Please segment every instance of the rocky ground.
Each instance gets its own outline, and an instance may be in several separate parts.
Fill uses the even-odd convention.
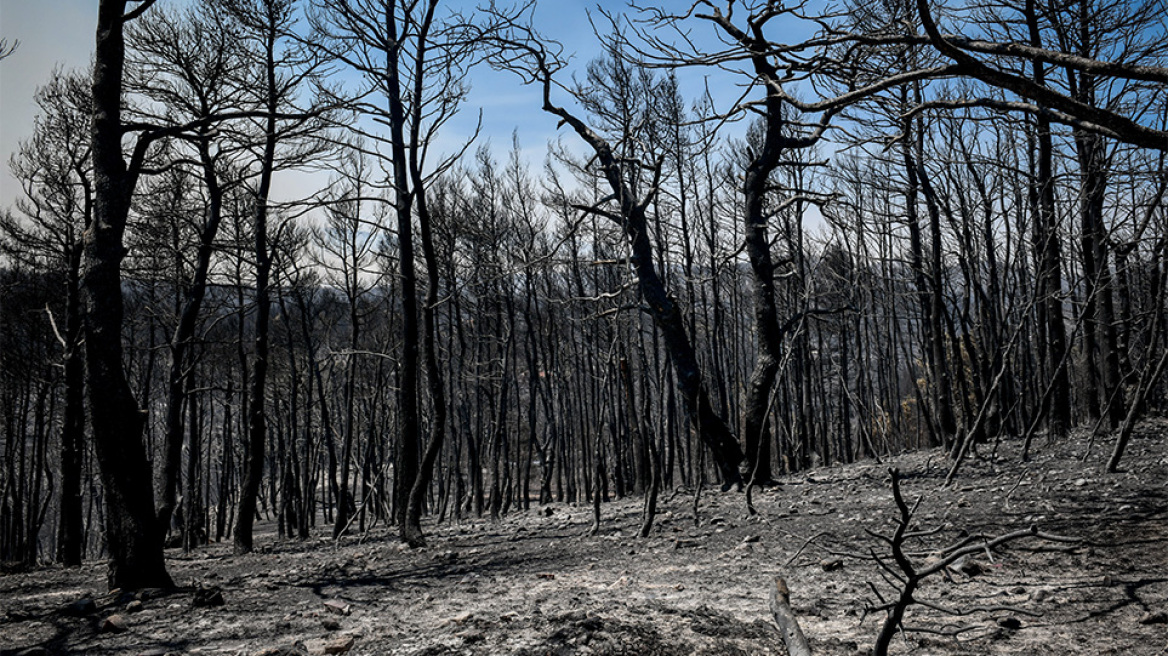
[[[105,593],[102,562],[71,570],[52,568],[0,576],[0,654],[13,654],[387,654],[421,656],[448,654],[607,654],[611,655],[786,654],[766,603],[770,582],[779,575],[789,582],[792,605],[816,655],[867,654],[883,620],[879,598],[896,594],[872,557],[887,555],[887,546],[867,532],[891,535],[896,512],[889,486],[888,466],[899,468],[908,501],[921,497],[915,526],[941,530],[913,544],[917,562],[970,534],[997,535],[1034,525],[1044,532],[1081,539],[1077,544],[1026,538],[972,557],[927,580],[918,597],[936,608],[913,606],[891,652],[903,654],[1168,654],[1168,422],[1151,421],[1138,430],[1119,475],[1101,473],[1109,441],[1090,446],[1084,435],[1038,449],[1031,463],[1019,461],[1020,442],[1008,441],[970,461],[952,487],[943,487],[946,461],[938,451],[812,471],[755,493],[758,515],[748,517],[742,493],[704,492],[695,523],[692,491],[666,495],[651,538],[638,539],[639,499],[605,504],[601,535],[587,538],[591,508],[557,505],[514,514],[498,522],[482,520],[428,527],[431,548],[406,550],[387,531],[334,542],[282,543],[262,534],[255,554],[235,558],[227,544],[167,556],[180,592]]]

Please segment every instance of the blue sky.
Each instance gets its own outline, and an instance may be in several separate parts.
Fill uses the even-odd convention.
[[[56,65],[68,70],[87,66],[93,49],[97,2],[93,0],[0,0],[0,36],[8,41],[19,40],[21,44],[14,54],[0,63],[0,170],[0,206],[9,207],[19,192],[19,186],[9,173],[8,162],[20,141],[30,136],[36,109],[33,97],[36,88],[47,80]]]
[[[8,160],[17,149],[20,141],[30,136],[36,108],[33,98],[35,88],[46,81],[55,67],[71,70],[88,66],[93,47],[97,0],[0,0],[0,36],[10,41],[19,40],[20,46],[14,55],[0,63],[0,207],[10,207],[20,192],[19,186],[9,173]],[[555,120],[542,113],[537,89],[523,87],[517,77],[484,69],[474,72],[472,95],[461,120],[449,126],[453,132],[470,131],[480,107],[483,113],[484,135],[499,149],[509,149],[512,131],[518,131],[520,142],[532,163],[540,163],[547,142],[556,136]],[[598,53],[598,45],[588,21],[588,10],[599,4],[593,0],[545,0],[536,7],[537,26],[545,35],[564,44],[566,53],[574,54],[573,67],[579,69]],[[622,0],[604,0],[601,5],[619,10],[626,4]],[[464,135],[449,133],[444,136],[456,145]],[[475,0],[453,0],[451,6],[476,4]],[[701,88],[683,89],[691,99]],[[183,2],[187,0],[160,0],[164,2]]]

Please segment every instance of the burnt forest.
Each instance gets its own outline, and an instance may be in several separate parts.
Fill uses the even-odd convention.
[[[1168,0],[98,0],[83,4],[84,38],[53,41],[83,64],[63,66],[27,25],[67,27],[65,3],[5,3],[0,48],[7,175],[0,198],[0,655],[678,655],[1168,655]],[[13,82],[46,70],[19,96]]]

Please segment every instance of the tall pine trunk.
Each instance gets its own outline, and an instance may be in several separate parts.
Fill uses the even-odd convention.
[[[126,0],[102,0],[99,7],[93,78],[93,106],[92,145],[95,200],[93,221],[83,235],[83,271],[80,290],[85,315],[86,375],[90,422],[104,491],[107,547],[110,555],[109,584],[111,588],[174,587],[164,565],[163,536],[154,511],[151,469],[143,441],[145,416],[136,401],[123,369],[122,331],[124,312],[122,291],[121,264],[126,252],[123,241],[137,174],[123,159],[122,80],[125,57],[124,27]]]
[[[253,548],[253,528],[259,491],[262,480],[267,429],[265,395],[267,379],[270,314],[271,310],[270,281],[272,262],[267,233],[268,203],[275,158],[278,98],[275,57],[276,25],[267,25],[270,29],[265,35],[266,110],[264,147],[260,164],[260,179],[254,198],[254,255],[256,259],[256,270],[254,346],[252,374],[248,405],[248,444],[244,454],[244,477],[238,505],[233,546],[236,554],[250,553]]]

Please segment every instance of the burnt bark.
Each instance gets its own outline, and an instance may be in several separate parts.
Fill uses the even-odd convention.
[[[903,158],[907,184],[905,192],[906,221],[910,235],[910,266],[913,272],[921,315],[925,324],[925,354],[930,376],[929,397],[932,403],[933,415],[944,444],[949,445],[957,429],[952,403],[951,383],[946,362],[940,279],[940,236],[938,211],[932,198],[927,198],[931,243],[931,267],[926,270],[924,250],[918,211],[918,196],[922,190],[920,134],[918,130],[913,130],[914,122],[911,118],[904,121],[905,138],[903,148]]]
[[[217,176],[208,138],[204,135],[198,146],[207,198],[206,220],[200,233],[194,271],[186,289],[177,325],[170,344],[171,364],[168,380],[168,402],[165,429],[163,460],[156,487],[162,495],[157,513],[160,529],[166,533],[176,506],[184,431],[183,411],[193,379],[191,373],[194,363],[191,353],[199,316],[205,296],[214,242],[221,222],[223,193]],[[195,446],[193,431],[191,446]]]
[[[1045,351],[1044,368],[1051,379],[1049,405],[1039,409],[1039,413],[1046,415],[1048,428],[1053,435],[1064,435],[1071,425],[1071,402],[1069,373],[1066,364],[1066,330],[1062,299],[1062,256],[1056,208],[1051,121],[1040,113],[1035,120],[1035,138],[1038,146],[1030,193],[1030,200],[1034,214],[1034,242],[1038,298],[1037,313],[1040,333],[1039,344],[1040,352]],[[1035,0],[1026,0],[1026,15],[1032,46],[1040,44]],[[1045,66],[1036,58],[1032,63],[1034,84],[1041,86],[1045,84]]]
[[[447,429],[447,409],[444,383],[437,353],[436,316],[440,284],[438,260],[432,232],[432,219],[427,201],[418,146],[421,140],[422,103],[414,102],[410,141],[415,147],[411,150],[409,162],[409,175],[414,190],[417,219],[427,277],[426,295],[422,310],[421,338],[428,393],[432,404],[431,434],[409,490],[401,525],[401,539],[412,547],[424,546],[425,541],[420,524],[424,499],[433,478],[434,468],[445,441]],[[421,25],[418,51],[416,55],[413,95],[416,100],[423,97],[425,77],[419,73],[424,68],[428,44],[425,37],[429,34],[437,2],[430,2]],[[414,333],[416,341],[416,314]]]
[[[104,490],[107,546],[110,554],[109,582],[110,588],[174,587],[165,567],[162,536],[154,510],[151,470],[143,441],[145,418],[134,397],[123,368],[122,326],[124,317],[121,264],[126,252],[123,241],[138,170],[136,162],[129,167],[123,156],[122,83],[125,58],[124,26],[126,21],[127,0],[102,0],[99,7],[93,79],[93,111],[92,142],[94,181],[94,216],[83,237],[83,269],[80,291],[85,314],[86,376],[89,416]],[[149,0],[134,7],[135,16],[152,4]]]
[[[400,527],[405,524],[410,494],[418,476],[420,444],[420,427],[418,406],[419,332],[417,289],[412,219],[414,196],[411,190],[405,139],[406,111],[402,96],[400,69],[401,50],[397,46],[387,49],[386,91],[392,148],[392,174],[395,188],[394,209],[396,215],[402,316],[402,356],[400,368],[399,417],[399,438],[395,466],[394,502],[396,519]],[[387,32],[395,45],[400,28],[393,10],[385,15]],[[432,12],[436,2],[430,1],[428,11]]]
[[[239,498],[233,545],[235,554],[251,553],[253,547],[253,530],[258,496],[263,474],[267,421],[265,397],[269,359],[269,334],[271,307],[270,281],[272,264],[272,254],[268,239],[268,202],[273,174],[277,141],[277,118],[280,96],[277,80],[275,49],[278,36],[276,11],[270,11],[264,18],[264,107],[266,115],[263,119],[264,134],[263,149],[259,163],[260,177],[253,198],[254,257],[256,263],[254,349],[247,413],[248,441],[244,456],[244,476]]]
[[[81,566],[84,551],[84,527],[81,479],[83,464],[85,429],[85,361],[82,338],[82,312],[80,291],[81,255],[80,244],[73,244],[68,254],[69,268],[67,275],[66,314],[66,350],[64,362],[65,392],[65,404],[61,438],[61,499],[57,557],[64,566]]]
[[[592,149],[619,208],[617,213],[604,213],[620,226],[631,248],[631,260],[638,282],[641,296],[662,338],[663,343],[673,365],[686,414],[696,432],[709,449],[720,472],[724,490],[743,483],[738,467],[744,458],[741,447],[725,419],[713,408],[693,344],[687,332],[680,307],[661,279],[654,264],[652,244],[648,230],[646,209],[651,199],[638,199],[624,178],[624,167],[608,142],[572,113],[550,102],[550,75],[544,79],[544,111],[559,117],[575,131]]]

